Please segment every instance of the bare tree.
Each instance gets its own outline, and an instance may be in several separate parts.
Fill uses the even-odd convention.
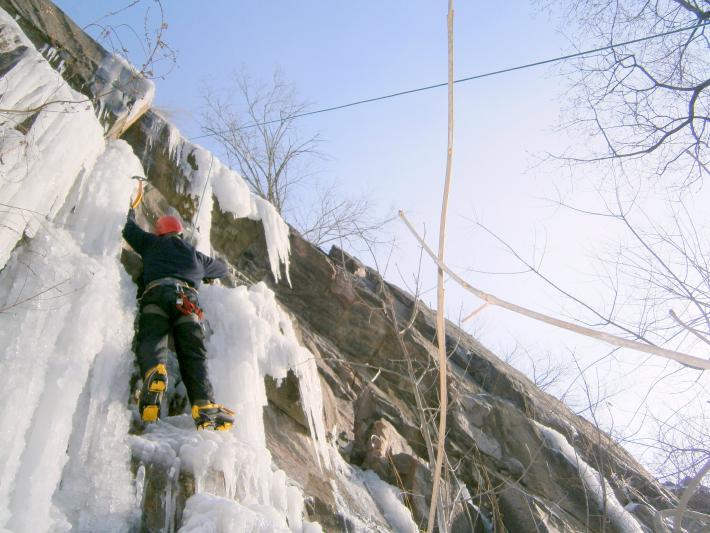
[[[333,242],[352,247],[357,241],[364,242],[368,248],[380,241],[379,231],[388,219],[373,216],[374,209],[368,196],[351,197],[340,194],[333,184],[325,184],[310,170],[313,160],[321,156],[317,148],[320,142],[319,134],[301,137],[295,121],[308,110],[308,105],[297,98],[293,85],[285,81],[277,71],[270,84],[257,84],[244,74],[235,74],[231,96],[225,97],[208,88],[203,96],[206,108],[203,119],[203,130],[218,142],[229,165],[240,173],[254,193],[272,203],[282,215],[291,221],[304,237],[320,247]],[[307,201],[300,201],[307,190],[309,194]]]
[[[710,256],[708,252],[708,242],[682,197],[669,202],[663,217],[657,212],[650,214],[632,200],[623,202],[617,189],[613,204],[607,204],[606,211],[592,214],[610,218],[618,223],[626,236],[625,241],[618,244],[613,256],[604,259],[611,284],[618,288],[619,299],[626,301],[625,318],[630,327],[635,324],[636,330],[645,332],[649,339],[659,344],[673,343],[686,345],[699,341],[710,345]]]
[[[565,364],[563,364],[549,352],[538,354],[517,343],[502,359],[510,365],[520,370],[530,377],[535,384],[540,390],[550,393],[556,388],[566,381],[569,370]]]
[[[365,196],[348,198],[339,193],[334,184],[327,187],[318,189],[315,202],[304,202],[305,207],[290,210],[289,214],[294,224],[305,238],[317,246],[322,247],[334,243],[341,247],[347,246],[354,249],[360,243],[365,243],[367,248],[372,249],[375,245],[384,243],[386,239],[382,234],[383,227],[389,220],[385,218],[380,218],[373,215],[374,210],[369,199]]]
[[[672,415],[662,419],[654,419],[658,431],[656,437],[648,444],[657,450],[656,459],[656,469],[659,473],[662,480],[670,482],[677,486],[683,486],[688,479],[697,476],[703,467],[710,459],[710,429],[707,423],[707,407],[696,414],[690,415],[685,414],[682,409],[676,410]]]
[[[564,24],[568,29],[575,20],[579,25],[579,39],[601,46],[634,40],[651,35],[665,34],[660,37],[611,48],[595,55],[582,58],[570,69],[574,84],[568,127],[580,129],[589,136],[581,152],[564,155],[567,160],[586,162],[612,160],[619,162],[644,161],[640,169],[647,177],[660,176],[670,171],[680,173],[680,185],[687,185],[707,175],[710,104],[708,89],[710,85],[710,58],[706,24],[710,21],[710,4],[705,0],[577,0],[571,3],[560,3],[565,7]]]
[[[612,186],[597,174],[595,188],[600,191],[600,208],[586,209],[560,201],[562,205],[585,216],[611,221],[619,230],[619,238],[598,261],[601,282],[607,293],[600,307],[583,301],[542,273],[542,267],[517,256],[535,275],[578,304],[578,315],[598,325],[616,328],[620,334],[650,344],[706,352],[710,339],[710,262],[705,211],[690,200],[708,174],[710,58],[706,24],[710,23],[710,3],[706,0],[578,0],[571,2],[548,1],[542,3],[561,5],[565,29],[576,27],[573,41],[611,48],[592,56],[583,57],[567,69],[573,82],[567,123],[562,126],[583,133],[581,149],[570,150],[561,158],[569,162],[598,163],[597,169],[611,170]],[[661,476],[670,474],[660,465],[671,466],[679,476],[690,475],[705,456],[680,443],[689,441],[686,423],[658,422],[651,407],[645,406],[644,424],[657,423],[658,438],[641,442],[651,449],[660,449],[664,455],[656,469]],[[679,371],[697,392],[695,409],[707,395],[702,378],[694,372],[665,369],[652,387]],[[672,420],[688,419],[689,414],[680,410]],[[638,40],[620,47],[615,43]]]
[[[293,187],[309,175],[305,166],[309,157],[317,156],[318,134],[301,138],[295,126],[295,119],[307,109],[307,104],[298,100],[295,95],[293,86],[283,80],[280,74],[276,72],[270,85],[257,85],[246,75],[234,75],[234,91],[244,108],[237,107],[232,98],[221,97],[208,89],[203,96],[206,107],[203,130],[219,142],[230,166],[238,170],[253,192],[272,203],[279,212],[283,211]]]

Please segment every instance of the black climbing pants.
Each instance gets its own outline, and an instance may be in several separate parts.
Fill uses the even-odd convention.
[[[167,364],[168,350],[168,336],[172,335],[182,378],[187,390],[188,398],[193,405],[196,400],[208,400],[213,401],[214,397],[212,386],[207,373],[207,354],[204,341],[204,328],[199,318],[194,314],[186,315],[176,308],[177,298],[189,298],[194,304],[198,304],[196,291],[185,289],[181,295],[175,285],[160,285],[144,293],[141,299],[139,322],[136,346],[136,353],[142,377],[149,370],[159,363]]]

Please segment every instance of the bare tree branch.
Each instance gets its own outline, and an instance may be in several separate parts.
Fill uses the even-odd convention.
[[[568,127],[588,133],[592,140],[574,155],[555,156],[576,163],[590,162],[643,160],[657,177],[671,172],[669,180],[679,179],[684,187],[707,175],[708,122],[710,115],[708,40],[705,25],[710,18],[708,4],[684,0],[578,0],[565,6],[565,24],[569,25],[570,18],[579,20],[579,38],[592,38],[607,44],[629,41],[645,31],[662,32],[697,24],[697,28],[689,33],[669,35],[662,38],[615,47],[608,51],[580,59],[571,70],[574,98],[569,111],[570,119]]]

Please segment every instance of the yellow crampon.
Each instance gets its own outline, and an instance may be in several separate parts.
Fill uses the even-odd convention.
[[[159,418],[160,412],[160,406],[163,394],[167,388],[168,374],[166,364],[160,363],[146,372],[144,379],[139,401],[139,411],[144,422],[154,422]]]
[[[192,416],[198,430],[201,429],[212,429],[218,431],[227,431],[232,428],[234,419],[235,412],[219,404],[212,403],[208,403],[203,405],[192,405]]]

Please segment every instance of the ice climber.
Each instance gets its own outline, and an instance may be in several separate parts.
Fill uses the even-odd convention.
[[[135,219],[135,201],[129,210],[123,233],[124,240],[142,257],[144,290],[140,299],[140,311],[136,347],[137,358],[143,380],[139,401],[139,412],[143,421],[152,423],[159,418],[162,395],[167,390],[168,375],[167,370],[168,336],[172,334],[180,371],[192,408],[192,417],[198,429],[228,430],[232,427],[234,412],[215,402],[212,385],[208,377],[202,311],[199,306],[197,288],[201,282],[223,277],[229,273],[225,264],[201,253],[182,238],[182,223],[175,216],[162,216],[156,221],[154,233],[146,232],[139,227]]]

